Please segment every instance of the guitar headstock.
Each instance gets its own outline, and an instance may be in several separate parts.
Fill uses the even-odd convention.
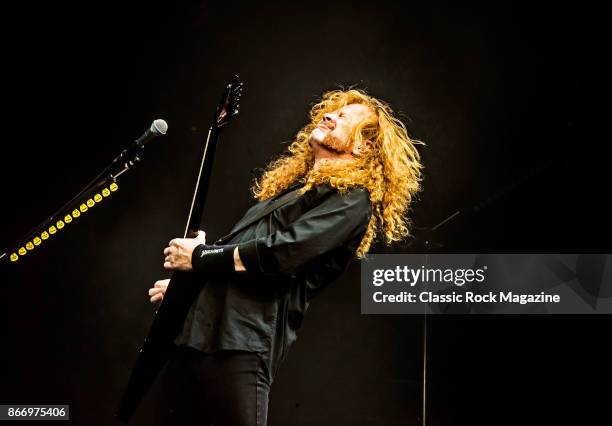
[[[216,112],[213,124],[217,130],[227,125],[233,118],[239,114],[239,105],[243,88],[243,83],[239,80],[239,76],[235,75],[231,81],[226,86],[219,105]]]

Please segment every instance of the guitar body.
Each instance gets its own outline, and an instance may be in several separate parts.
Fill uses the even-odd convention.
[[[174,340],[182,330],[187,313],[202,288],[203,283],[193,279],[192,273],[175,271],[172,276],[163,299],[156,313],[151,327],[142,347],[116,414],[118,419],[127,423],[144,396],[171,355],[175,347]],[[184,237],[192,236],[199,228],[206,198],[219,131],[237,114],[242,88],[242,84],[236,76],[226,87],[209,132],[204,151],[185,232]]]
[[[116,417],[121,420],[127,422],[146,393],[155,380],[159,372],[165,365],[175,347],[173,341],[180,332],[189,309],[202,287],[201,283],[196,282],[189,273],[177,271],[173,275],[164,297],[163,301],[156,312],[153,323],[140,351],[138,359],[132,372],[125,392],[117,412]]]

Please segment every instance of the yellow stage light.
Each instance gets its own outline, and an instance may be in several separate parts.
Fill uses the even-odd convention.
[[[59,219],[53,224],[49,225],[47,229],[43,230],[31,240],[25,243],[14,252],[9,255],[9,259],[13,262],[18,261],[20,257],[25,256],[29,251],[33,251],[36,247],[41,245],[45,241],[50,239],[52,235],[57,233],[74,220],[101,201],[106,197],[110,196],[112,192],[118,191],[118,184],[113,182],[107,187],[102,188],[100,192],[95,194],[77,207],[73,209],[70,213],[66,213],[63,219]]]

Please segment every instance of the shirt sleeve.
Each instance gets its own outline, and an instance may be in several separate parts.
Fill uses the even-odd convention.
[[[239,245],[239,254],[247,273],[261,273],[265,274],[290,273],[306,264],[311,260],[343,245],[365,232],[371,215],[371,210],[368,192],[362,188],[354,188],[344,194],[332,190],[318,205],[307,211],[291,224],[269,235],[246,242]]]

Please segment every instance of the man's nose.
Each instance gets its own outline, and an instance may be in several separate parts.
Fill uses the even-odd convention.
[[[336,128],[335,127],[335,123],[336,125],[335,118],[331,113],[325,113],[323,116],[323,120],[326,126],[330,127],[330,129]]]

